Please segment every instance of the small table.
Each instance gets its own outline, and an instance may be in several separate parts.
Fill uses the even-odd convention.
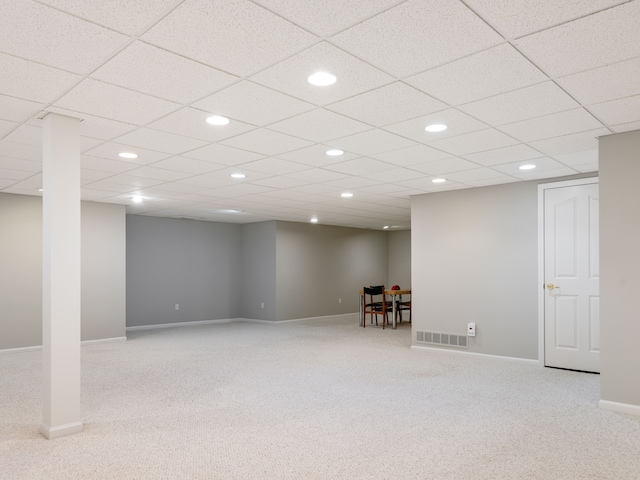
[[[398,295],[411,295],[411,290],[385,290],[384,293],[386,295],[390,295],[392,302],[392,329],[396,329],[396,301],[395,297]],[[364,292],[361,289],[359,292],[360,296],[359,309],[359,325],[362,326],[364,321],[365,321],[363,313]]]

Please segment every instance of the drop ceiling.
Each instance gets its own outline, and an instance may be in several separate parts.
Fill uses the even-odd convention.
[[[41,196],[42,116],[50,111],[81,119],[82,200],[127,205],[127,213],[240,223],[274,220],[306,222],[313,216],[322,224],[367,228],[410,226],[410,196],[598,171],[597,137],[640,129],[640,0],[533,0],[521,3],[510,0],[252,0],[141,0],[131,1],[39,0],[2,0],[0,14],[0,192]],[[317,71],[329,71],[338,78],[334,86],[313,87],[306,78]],[[211,126],[204,121],[213,113],[230,118],[228,126]],[[424,127],[435,122],[449,125],[443,133],[427,133]],[[118,157],[123,150],[139,154],[133,161]],[[340,157],[326,156],[325,151],[338,148],[346,152]],[[534,170],[519,170],[524,163],[537,165]],[[144,198],[141,204],[131,202],[136,194]],[[246,174],[242,180],[229,177],[238,172]]]

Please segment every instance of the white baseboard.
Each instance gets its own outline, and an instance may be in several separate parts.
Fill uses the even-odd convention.
[[[274,321],[254,319],[241,319],[239,320],[252,323],[271,324],[280,324],[298,322],[327,320],[341,318],[349,319],[354,319],[357,321],[359,313],[350,313],[348,314],[340,314],[324,316],[312,317],[284,320],[278,320]]]
[[[234,318],[232,319],[225,319],[209,320],[186,322],[167,323],[163,324],[157,324],[137,326],[132,326],[126,327],[127,332],[128,331],[145,330],[150,329],[169,328],[186,326],[190,326],[210,324],[215,324],[230,323],[245,320],[240,318]]]
[[[540,365],[540,362],[536,359],[528,359],[517,357],[513,357],[497,355],[472,352],[456,349],[457,350],[451,349],[441,348],[424,346],[418,345],[412,345],[410,349],[421,350],[426,350],[456,354],[468,355],[473,356],[489,358],[503,360],[513,361],[535,365]]]
[[[638,416],[640,416],[640,405],[627,404],[623,403],[616,402],[604,400],[599,400],[599,407],[606,410]]]
[[[54,427],[42,423],[40,427],[40,431],[44,437],[50,440],[73,434],[79,433],[83,430],[83,426],[82,422],[75,422],[73,423],[67,424]]]
[[[16,348],[4,349],[0,350],[0,355],[5,354],[22,353],[42,350],[42,345],[35,346],[23,347]],[[90,340],[81,341],[81,345],[85,345],[105,343],[109,343],[122,341],[126,341],[128,339],[125,337],[110,337],[110,338]]]

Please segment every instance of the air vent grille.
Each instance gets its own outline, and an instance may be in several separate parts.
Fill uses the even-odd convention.
[[[416,342],[420,343],[460,348],[468,348],[468,339],[466,335],[461,335],[449,333],[441,332],[417,331],[416,334]]]

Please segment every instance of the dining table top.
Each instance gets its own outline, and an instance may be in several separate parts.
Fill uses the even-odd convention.
[[[407,294],[411,294],[411,290],[409,289],[405,289],[395,290],[387,289],[389,290],[384,290],[385,295],[396,295]],[[361,289],[358,293],[362,294],[365,292]]]

